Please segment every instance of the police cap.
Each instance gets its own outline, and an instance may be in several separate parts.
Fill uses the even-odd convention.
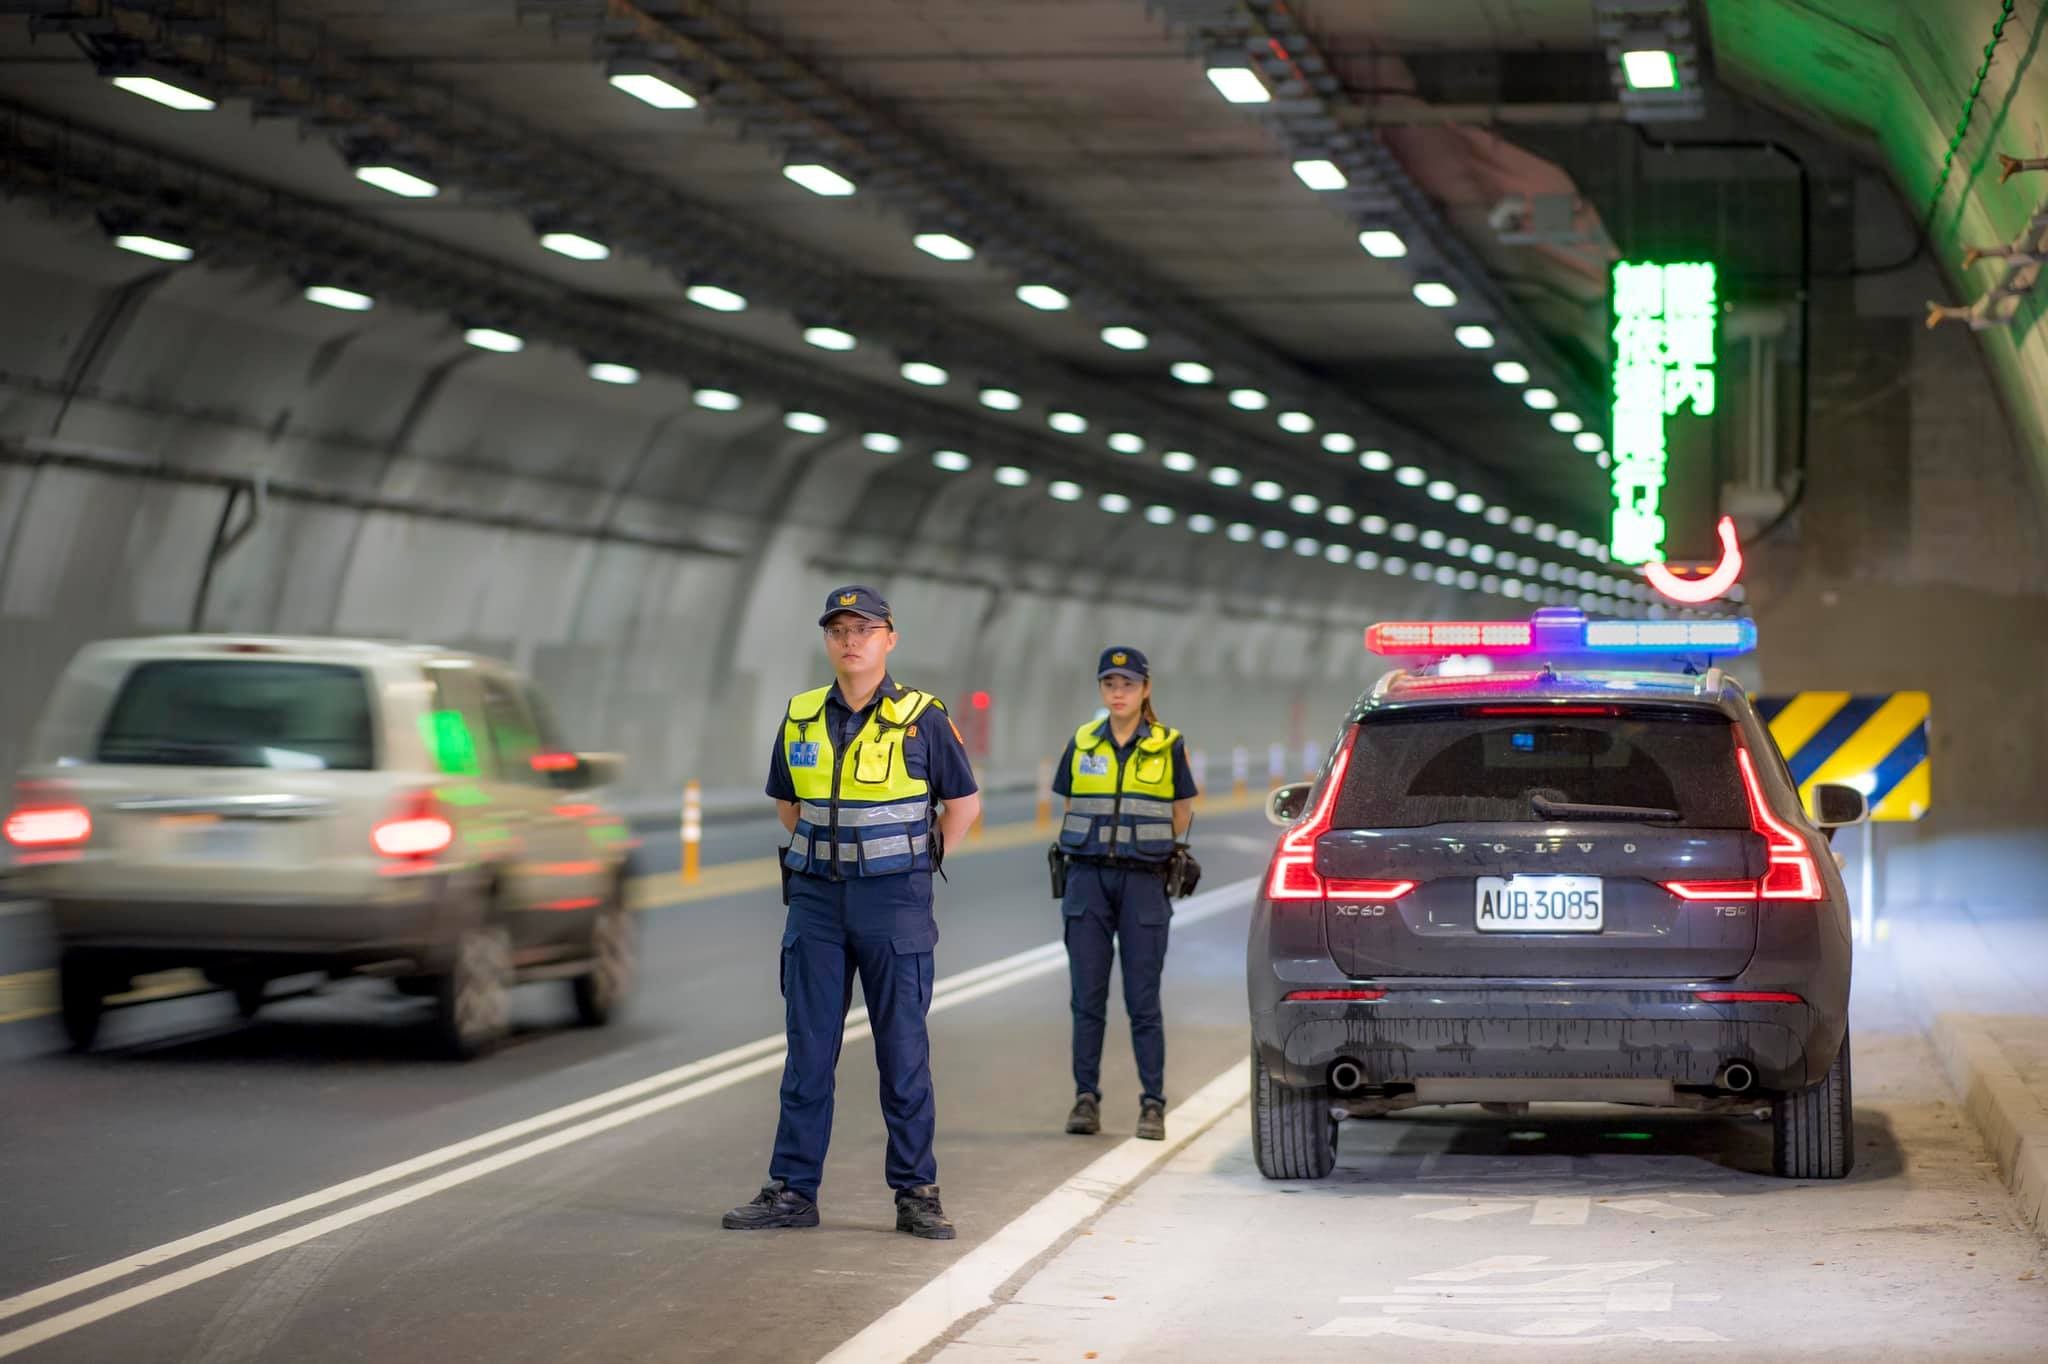
[[[870,587],[856,584],[838,588],[827,594],[824,613],[817,623],[823,627],[836,615],[848,613],[887,623],[891,620],[890,608],[887,602]]]
[[[1149,680],[1149,665],[1145,655],[1137,649],[1126,646],[1112,646],[1103,651],[1098,662],[1098,679],[1114,674],[1128,677],[1140,681]]]

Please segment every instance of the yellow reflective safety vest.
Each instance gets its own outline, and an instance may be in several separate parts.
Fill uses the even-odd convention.
[[[1152,724],[1150,733],[1136,741],[1126,761],[1119,762],[1106,719],[1085,724],[1076,732],[1070,769],[1068,807],[1059,835],[1060,846],[1071,855],[1164,862],[1174,849],[1173,814],[1174,770],[1172,749],[1182,735],[1163,724]]]
[[[825,713],[830,686],[799,693],[787,705],[783,729],[783,752],[799,803],[798,821],[784,861],[796,871],[834,879],[930,870],[931,799],[928,781],[910,775],[904,750],[921,715],[939,702],[927,693],[906,689],[883,695],[846,751],[837,750]]]

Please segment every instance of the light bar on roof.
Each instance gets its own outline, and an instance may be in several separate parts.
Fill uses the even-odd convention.
[[[1367,650],[1378,654],[1435,657],[1453,654],[1521,654],[1537,657],[1592,657],[1619,655],[1731,655],[1752,652],[1757,644],[1756,624],[1749,619],[1668,621],[1591,621],[1577,607],[1539,609],[1528,621],[1384,622],[1369,626],[1364,637]]]
[[[1736,653],[1750,652],[1756,647],[1756,628],[1753,619],[1701,621],[1588,621],[1585,634],[1587,647],[1605,650],[1663,651],[1690,650]]]

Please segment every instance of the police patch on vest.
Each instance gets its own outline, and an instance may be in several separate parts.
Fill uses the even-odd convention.
[[[918,733],[917,727],[914,723],[907,726],[905,732],[907,738],[913,739],[917,737]]]
[[[1107,754],[1080,754],[1079,759],[1079,770],[1082,775],[1109,775],[1109,759]]]
[[[815,741],[799,741],[789,744],[788,764],[793,768],[816,768],[819,761],[819,744]]]

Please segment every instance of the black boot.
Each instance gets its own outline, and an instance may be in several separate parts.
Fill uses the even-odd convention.
[[[724,1214],[721,1225],[728,1230],[754,1230],[799,1227],[815,1227],[819,1225],[819,1210],[813,1200],[788,1188],[784,1181],[775,1180],[764,1186],[754,1199]]]
[[[924,1239],[954,1239],[956,1234],[953,1223],[947,1218],[941,1206],[939,1185],[930,1184],[897,1191],[897,1229]]]
[[[1147,1099],[1142,1101],[1140,1114],[1135,1133],[1137,1138],[1149,1140],[1164,1140],[1166,1135],[1165,1122],[1165,1105],[1159,1100]]]
[[[1067,1119],[1065,1131],[1070,1134],[1083,1135],[1094,1135],[1100,1131],[1099,1100],[1094,1094],[1083,1093],[1078,1095]]]

